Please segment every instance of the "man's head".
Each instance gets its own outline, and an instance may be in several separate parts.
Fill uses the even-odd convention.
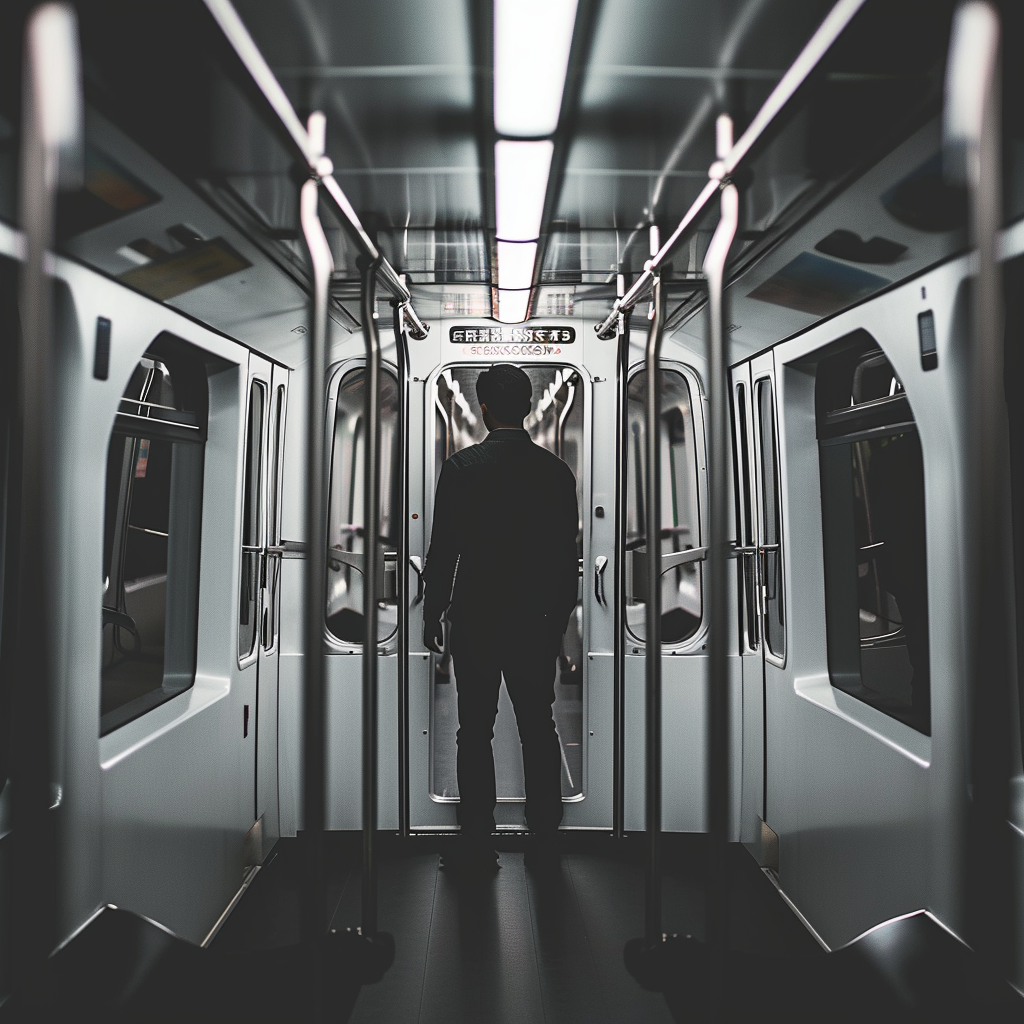
[[[520,427],[526,415],[530,412],[532,401],[532,385],[528,375],[520,368],[511,364],[496,364],[480,374],[476,386],[477,394],[484,416],[484,421],[489,430],[498,427]]]

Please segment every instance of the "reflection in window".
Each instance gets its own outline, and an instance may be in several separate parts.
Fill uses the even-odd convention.
[[[882,351],[863,345],[822,362],[818,371],[818,429],[821,465],[829,667],[833,684],[926,733],[930,732],[930,682],[923,459],[913,416],[902,385]]]
[[[363,574],[365,546],[363,470],[365,455],[366,432],[364,423],[365,369],[361,367],[348,371],[340,380],[337,387],[331,462],[328,535],[327,626],[336,640],[360,645],[364,639]],[[379,542],[383,544],[383,581],[379,583],[378,642],[384,642],[396,632],[398,620],[396,566],[397,532],[399,528],[396,518],[399,490],[398,385],[393,375],[385,370],[381,376],[380,406],[381,412],[381,509]]]
[[[139,363],[122,398],[108,450],[104,536],[104,587],[102,619],[101,733],[106,733],[192,685],[195,672],[201,498],[206,407],[206,379],[202,365],[185,344],[165,341],[168,354],[151,352]]]
[[[697,456],[690,388],[686,378],[675,370],[662,370],[661,375],[661,472],[662,478],[661,557],[701,546],[701,530],[698,501]],[[645,454],[646,370],[635,374],[628,384],[628,418],[626,546],[626,619],[629,632],[642,642],[646,635],[645,613],[648,565],[645,531]],[[662,573],[662,643],[671,644],[684,641],[695,635],[702,618],[702,569],[699,560],[673,566]]]

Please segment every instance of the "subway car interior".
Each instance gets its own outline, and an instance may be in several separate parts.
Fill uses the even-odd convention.
[[[1012,0],[154,0],[6,0],[0,21],[0,1020],[473,1022],[1024,1020],[1024,403],[1014,389],[1024,371],[1024,7]],[[497,872],[459,873],[458,659],[424,644],[424,574],[442,465],[488,435],[476,379],[498,362],[520,366],[533,388],[524,430],[571,469],[576,481],[578,593],[553,669],[563,814],[554,861],[531,867],[521,735],[504,686],[493,735]],[[542,532],[553,503],[538,490],[527,518]]]

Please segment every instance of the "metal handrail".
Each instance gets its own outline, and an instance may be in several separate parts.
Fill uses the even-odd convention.
[[[960,864],[959,888],[964,897],[966,938],[1003,978],[1013,975],[1015,884],[1008,821],[1011,804],[1010,688],[1016,678],[1013,657],[1014,572],[1005,552],[1011,548],[1008,430],[1004,375],[1002,276],[997,241],[1002,220],[1001,95],[1001,19],[995,4],[973,0],[959,5],[953,22],[947,71],[943,132],[945,173],[968,187],[970,236],[978,256],[972,294],[969,344],[963,347],[969,416],[965,490],[967,512],[966,665],[968,683],[964,701],[971,722],[969,752],[950,745],[951,763],[959,769],[951,774],[948,798],[958,819],[949,824],[962,845],[945,862]],[[966,806],[962,795],[967,779],[973,784],[972,798]]]
[[[361,924],[363,935],[374,936],[377,931],[377,875],[374,845],[378,814],[378,656],[377,637],[378,615],[378,568],[380,561],[379,529],[374,529],[365,544],[363,592],[364,639],[362,661],[362,855]],[[376,285],[380,261],[364,260],[361,270],[362,283],[361,298],[364,343],[366,356],[366,386],[364,392],[364,421],[366,425],[366,443],[364,459],[364,522],[368,527],[380,522],[381,448],[380,396],[382,364],[376,305]]]
[[[389,292],[402,303],[403,315],[408,323],[411,336],[418,340],[424,339],[430,329],[413,310],[411,293],[394,269],[382,255],[363,227],[357,213],[333,175],[333,165],[318,142],[302,124],[284,90],[230,0],[204,0],[205,5],[258,92],[263,96],[270,111],[277,120],[295,155],[304,162],[311,176],[319,180],[323,187],[322,195],[326,197],[349,237],[363,257],[379,265],[378,275]]]
[[[626,564],[625,544],[626,536],[626,458],[628,450],[628,418],[627,395],[630,332],[632,312],[626,311],[620,318],[616,371],[616,425],[615,502],[614,583],[614,633],[613,650],[614,672],[613,745],[613,835],[621,839],[625,834],[625,812],[624,789],[625,763],[625,638],[624,634],[625,616]]]
[[[729,892],[726,871],[730,811],[729,758],[729,674],[728,657],[729,587],[726,568],[729,546],[729,409],[725,277],[728,255],[739,226],[739,194],[735,185],[726,180],[720,191],[721,216],[705,257],[703,271],[707,281],[709,314],[707,416],[708,425],[707,450],[709,501],[706,589],[709,614],[708,653],[708,746],[706,787],[709,841],[709,889],[706,904],[706,937],[712,953],[711,997],[722,999],[729,939]],[[732,120],[724,114],[716,122],[717,154],[729,153],[732,142]],[[724,177],[726,161],[711,169]]]
[[[70,3],[45,3],[30,11],[25,24],[19,188],[19,218],[24,240],[18,299],[21,329],[16,364],[18,395],[12,431],[19,444],[16,524],[19,536],[7,552],[17,568],[17,599],[4,613],[16,616],[9,687],[12,717],[10,770],[13,826],[17,834],[4,884],[12,921],[11,977],[14,987],[29,991],[38,986],[55,939],[59,869],[56,828],[67,829],[66,813],[54,820],[52,793],[61,791],[63,756],[52,735],[52,712],[63,653],[48,631],[60,618],[61,599],[56,561],[60,531],[56,508],[60,464],[54,453],[57,352],[52,322],[56,298],[46,261],[53,244],[58,192],[81,187],[84,126],[77,17]],[[70,834],[61,836],[65,860],[73,847]]]
[[[312,177],[303,184],[300,193],[300,220],[312,268],[311,327],[308,335],[306,544],[311,555],[305,561],[303,643],[303,697],[304,777],[303,798],[306,857],[302,936],[310,958],[312,1019],[321,1020],[322,986],[322,961],[321,940],[327,928],[324,909],[324,831],[326,820],[326,713],[325,670],[322,633],[326,612],[326,565],[327,527],[326,504],[326,428],[322,411],[322,389],[327,366],[327,335],[329,292],[334,259],[319,216],[319,183]],[[325,134],[325,116],[319,112],[309,115],[309,136],[320,146]]]
[[[398,416],[399,462],[399,498],[397,503],[398,533],[396,596],[398,611],[398,707],[399,835],[406,838],[410,832],[409,763],[409,625],[410,602],[408,598],[409,538],[409,440],[408,432],[409,372],[408,346],[400,303],[393,301],[393,329],[395,341],[399,395]],[[422,591],[422,572],[413,564],[419,578],[418,593]]]
[[[659,268],[669,260],[681,244],[690,237],[700,219],[709,209],[722,181],[727,180],[756,152],[757,148],[767,137],[769,131],[805,84],[866,0],[839,0],[832,9],[771,93],[741,137],[717,163],[710,174],[711,178],[666,242],[645,266],[644,271],[626,294],[616,301],[607,318],[594,328],[599,338],[609,340],[614,337],[616,321],[620,313],[635,306],[652,289]]]
[[[661,940],[661,922],[662,755],[661,600],[660,542],[648,545],[647,554],[648,561],[647,598],[645,611],[647,646],[645,661],[646,722],[646,823],[648,849],[645,884],[645,941],[652,946]],[[661,509],[660,437],[661,427],[660,351],[664,333],[666,302],[663,283],[659,275],[654,281],[653,304],[654,317],[649,330],[645,358],[646,420],[645,467],[646,531],[648,537],[660,537]]]

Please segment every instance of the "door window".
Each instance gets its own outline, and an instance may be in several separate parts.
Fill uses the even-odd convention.
[[[820,362],[817,379],[817,415],[821,475],[829,670],[833,685],[928,734],[930,730],[930,682],[923,458],[914,420],[903,386],[885,355],[869,341]]]
[[[260,613],[260,571],[263,555],[263,521],[262,496],[263,452],[262,442],[266,400],[265,384],[254,380],[250,386],[246,431],[245,475],[243,489],[242,536],[239,608],[238,655],[241,662],[252,654],[256,645],[258,618]]]
[[[267,543],[270,548],[280,549],[281,544],[281,522],[280,489],[283,457],[284,436],[285,388],[282,384],[276,389],[271,424],[271,453],[267,529]],[[264,612],[263,647],[270,652],[276,645],[279,631],[278,612],[278,591],[280,579],[281,559],[279,550],[267,553],[265,570],[267,581],[267,607]]]
[[[105,734],[192,685],[195,671],[204,442],[206,423],[206,380],[201,357],[182,342],[173,340],[149,352],[138,365],[122,398],[108,449],[104,537],[101,699],[101,734]]]
[[[772,381],[766,378],[757,382],[756,388],[759,450],[761,470],[761,499],[762,537],[760,549],[763,620],[764,636],[768,652],[780,659],[785,659],[786,648],[784,590],[779,485],[780,477]]]
[[[660,548],[663,562],[674,562],[671,556],[702,546],[698,483],[698,456],[690,385],[685,375],[675,370],[661,370],[661,529]],[[634,375],[628,385],[628,436],[626,478],[626,619],[629,632],[641,643],[646,637],[647,549],[645,506],[645,460],[646,370]],[[662,641],[666,645],[684,642],[696,633],[702,620],[702,561],[694,560],[675,563],[661,573]]]
[[[337,380],[330,475],[328,541],[327,628],[335,639],[346,644],[362,644],[364,636],[363,592],[365,546],[363,473],[366,439],[364,408],[366,381],[365,367],[352,368]],[[381,506],[379,543],[383,545],[383,579],[378,587],[378,643],[384,643],[396,633],[398,622],[396,559],[399,524],[396,519],[401,484],[398,429],[399,391],[396,378],[386,370],[381,373],[380,404],[381,426]]]

